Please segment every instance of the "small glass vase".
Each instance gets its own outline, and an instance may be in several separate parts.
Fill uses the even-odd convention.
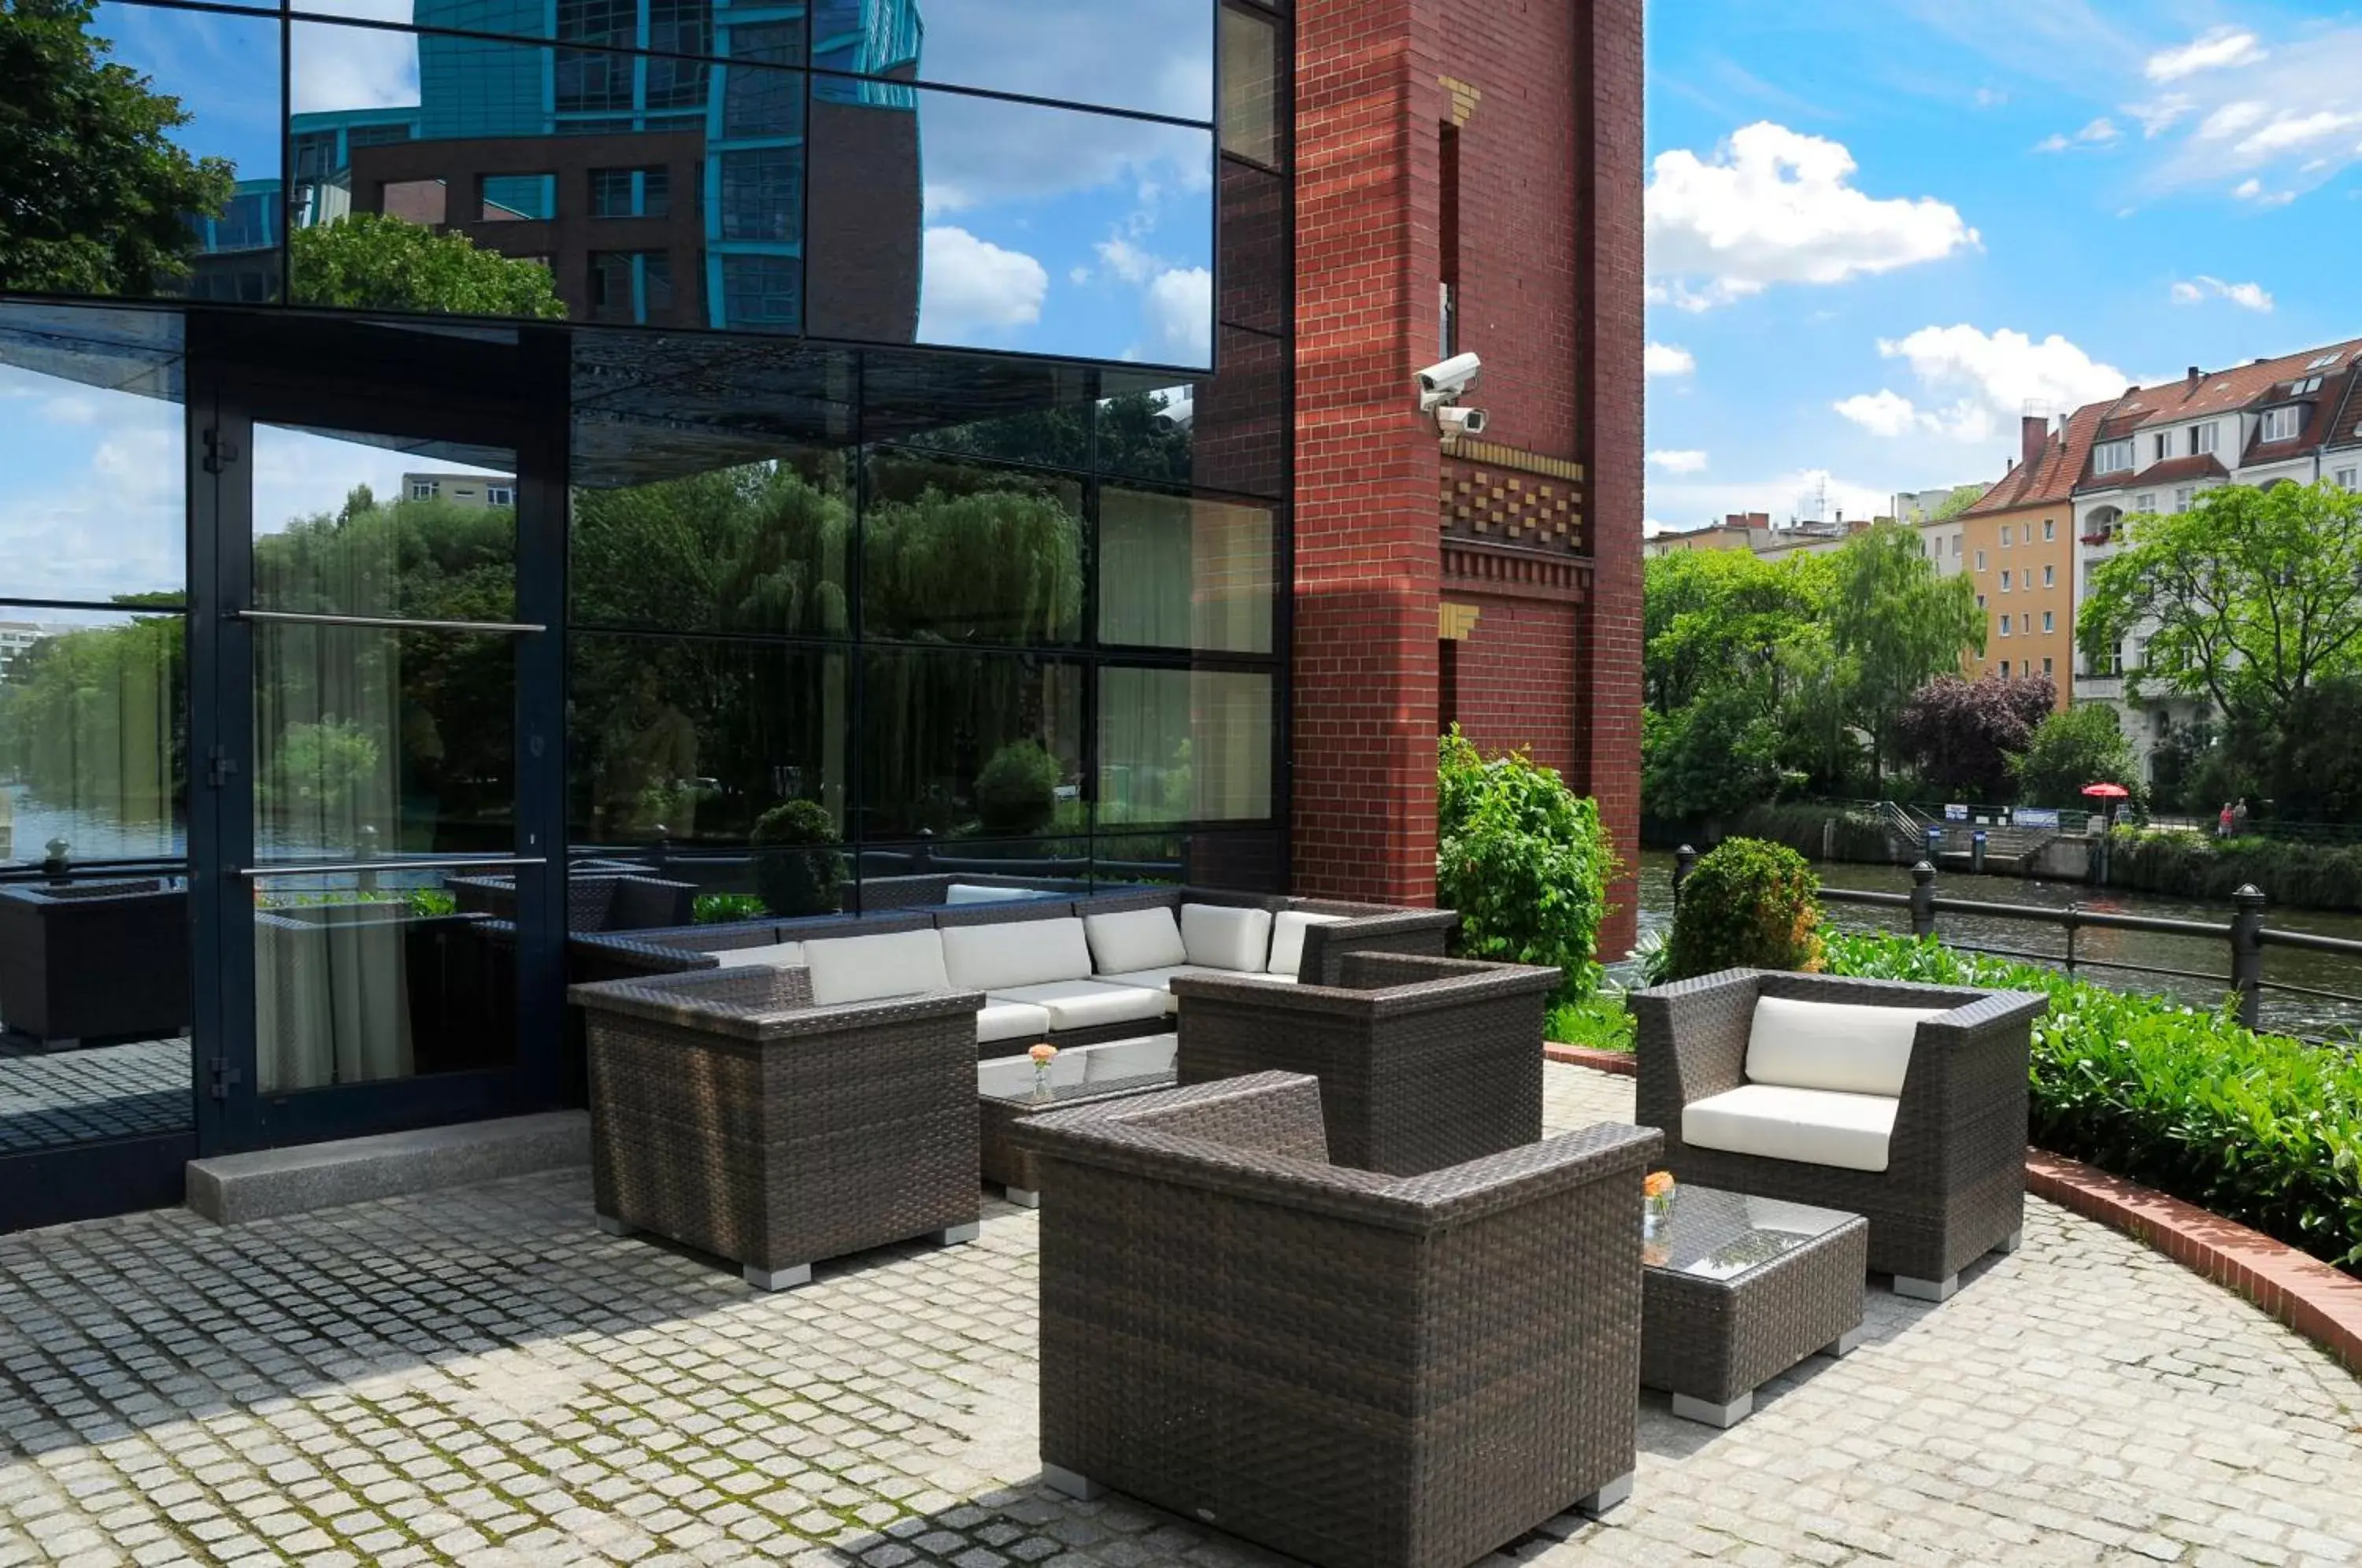
[[[1675,1195],[1670,1192],[1660,1196],[1644,1198],[1643,1233],[1644,1241],[1654,1241],[1669,1231]]]
[[[1034,1066],[1032,1099],[1036,1103],[1045,1103],[1054,1099],[1049,1063],[1038,1063]]]

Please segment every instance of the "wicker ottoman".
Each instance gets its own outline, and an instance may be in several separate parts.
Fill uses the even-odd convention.
[[[1842,1357],[1855,1348],[1862,1322],[1870,1227],[1862,1216],[1683,1184],[1644,1243],[1642,1385],[1670,1392],[1674,1415],[1726,1429],[1749,1414],[1755,1387],[1818,1351]]]

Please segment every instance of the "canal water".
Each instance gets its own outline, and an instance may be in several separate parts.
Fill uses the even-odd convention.
[[[2078,977],[2119,989],[2165,994],[2192,1005],[2212,1008],[2228,988],[2229,941],[2084,929],[2075,934]],[[1937,880],[1939,895],[1980,901],[2056,908],[2075,904],[2091,911],[2228,923],[2229,905],[2029,878],[1946,873]],[[1951,945],[2038,955],[2035,960],[2063,968],[2067,933],[2055,925],[1983,916],[1938,914],[1937,933]],[[2362,1033],[2362,1006],[2268,989],[2261,1002],[2264,1026],[2314,1038]],[[2266,980],[2362,997],[2362,960],[2267,946]],[[1642,931],[1663,930],[1672,921],[1672,854],[1650,851],[1641,856],[1639,923]],[[1826,887],[1907,893],[1913,883],[1906,867],[1819,862],[1814,868]],[[2362,915],[2291,909],[2267,911],[2267,927],[2362,940]],[[1823,909],[1826,927],[1909,933],[1908,911],[1829,903]],[[2097,966],[2109,963],[2189,972],[2207,978],[2169,977]]]

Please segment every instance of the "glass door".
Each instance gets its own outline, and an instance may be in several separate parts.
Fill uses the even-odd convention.
[[[216,806],[213,851],[220,862],[217,1050],[199,1041],[215,1072],[227,1147],[260,1147],[494,1115],[545,1103],[555,1072],[557,940],[543,801],[554,807],[557,716],[548,624],[527,613],[541,565],[519,522],[546,492],[540,475],[522,473],[514,411],[496,406],[457,417],[427,399],[295,400],[254,390],[226,394],[214,446],[222,476],[214,542],[221,585],[212,653],[217,728],[202,764]]]

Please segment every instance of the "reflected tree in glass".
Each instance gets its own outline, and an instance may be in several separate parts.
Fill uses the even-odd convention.
[[[175,852],[187,781],[184,624],[180,613],[127,617],[126,624],[77,629],[43,636],[14,659],[0,688],[0,772],[13,777],[38,803],[65,815],[73,825],[63,830],[77,858]],[[22,841],[17,853],[38,856],[41,845]]]
[[[1065,644],[1080,639],[1083,594],[1081,490],[1078,482],[1042,474],[940,461],[908,454],[881,451],[872,459],[869,500],[863,517],[864,589],[869,633],[950,643]]]

